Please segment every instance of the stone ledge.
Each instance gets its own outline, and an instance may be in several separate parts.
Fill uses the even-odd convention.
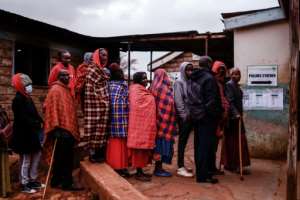
[[[84,182],[92,191],[97,193],[101,200],[148,200],[148,198],[146,197],[136,189],[128,182],[123,178],[118,175],[113,169],[106,164],[93,164],[88,161],[82,161],[80,165],[81,165],[81,174]]]

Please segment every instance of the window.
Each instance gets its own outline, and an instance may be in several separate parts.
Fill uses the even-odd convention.
[[[48,73],[49,69],[49,49],[47,48],[34,46],[32,45],[16,42],[15,45],[15,58],[14,67],[15,73],[22,73],[26,74],[30,76],[33,82],[33,85],[46,86],[47,86]]]

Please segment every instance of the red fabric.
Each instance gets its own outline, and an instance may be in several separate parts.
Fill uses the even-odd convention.
[[[107,164],[111,166],[114,169],[124,169],[128,167],[128,156],[127,139],[125,138],[109,138],[108,142],[107,143],[107,148],[106,155],[107,161],[106,159]]]
[[[100,49],[98,49],[94,51],[93,56],[93,61],[94,63],[102,68],[106,66],[107,64],[107,62],[102,65],[101,66],[100,55]],[[105,50],[107,53],[109,52],[105,49]]]
[[[71,93],[75,98],[75,90],[76,74],[75,70],[73,66],[69,64],[67,69],[60,61],[58,64],[57,64],[51,69],[50,74],[48,80],[48,84],[49,86],[53,84],[53,82],[57,81],[58,75],[61,69],[65,69],[69,72],[70,78],[69,86],[71,89]]]
[[[156,121],[156,109],[155,100],[152,94],[143,86],[139,84],[132,84],[129,89],[129,108],[130,112],[129,112],[128,135],[128,139],[127,144],[129,148],[142,149],[153,149],[155,144],[156,130],[157,132]]]
[[[155,71],[155,74],[154,79],[150,89],[155,98],[156,102],[157,110],[157,133],[158,137],[161,137],[166,139],[167,140],[173,140],[175,135],[176,135],[177,130],[176,123],[176,117],[175,106],[172,87],[171,82],[165,70],[163,69],[159,69]]]
[[[215,61],[213,64],[212,68],[212,72],[214,73],[218,73],[218,71],[220,67],[224,67],[226,70],[226,68],[225,64],[221,61]]]
[[[75,95],[76,99],[81,106],[83,107],[82,102],[81,96],[83,93],[86,77],[88,70],[88,65],[84,63],[83,63],[77,67],[76,71],[76,75],[75,90]]]
[[[16,90],[25,96],[28,96],[28,94],[26,94],[25,89],[25,87],[22,81],[21,73],[19,73],[15,74],[12,78],[12,84]]]
[[[143,168],[147,166],[149,164],[151,164],[152,156],[152,150],[138,149],[131,149],[130,147],[129,152],[129,160],[130,166],[132,166],[134,168]]]
[[[73,135],[76,140],[79,140],[78,128],[76,112],[76,108],[74,102],[74,100],[70,93],[70,89],[59,81],[56,81],[52,86],[49,91],[45,101],[45,116],[44,129],[46,135],[56,128],[58,127],[64,129],[68,131]]]

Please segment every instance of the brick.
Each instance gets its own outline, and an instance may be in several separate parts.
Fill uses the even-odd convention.
[[[12,67],[12,59],[8,58],[3,58],[1,59],[0,60],[0,66],[3,67],[1,66],[6,67]]]

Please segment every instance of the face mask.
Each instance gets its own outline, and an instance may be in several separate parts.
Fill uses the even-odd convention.
[[[32,85],[27,85],[25,88],[25,90],[27,94],[31,94],[33,89],[32,90]]]

